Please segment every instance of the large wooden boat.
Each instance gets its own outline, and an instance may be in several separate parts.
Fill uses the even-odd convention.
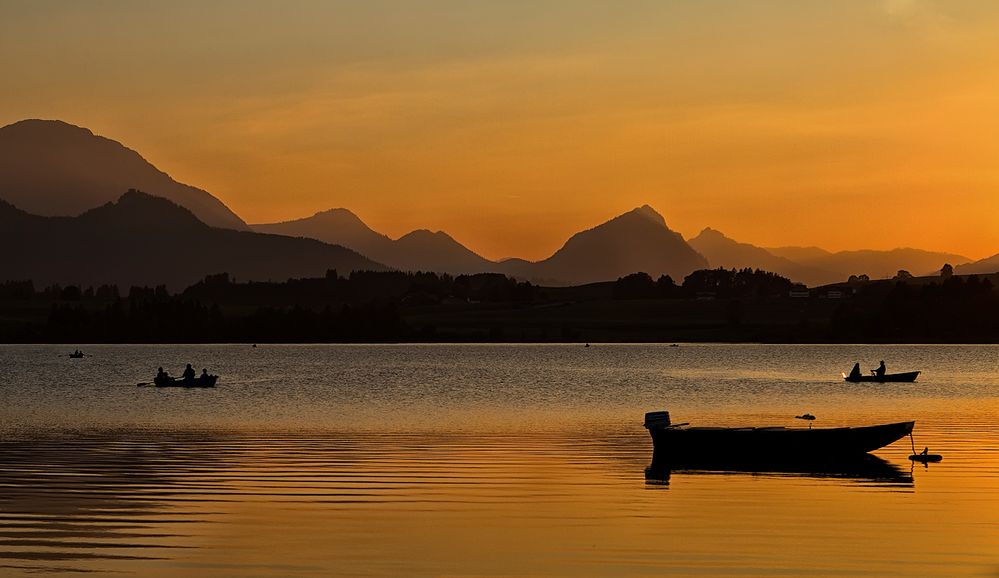
[[[915,421],[857,427],[812,428],[764,427],[692,427],[670,424],[668,412],[651,412],[646,414],[645,426],[649,431],[653,441],[655,456],[661,460],[695,460],[709,458],[724,458],[750,461],[765,459],[824,459],[837,457],[862,455],[890,444],[912,432]]]

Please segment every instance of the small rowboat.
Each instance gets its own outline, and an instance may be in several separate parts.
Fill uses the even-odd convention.
[[[920,373],[920,371],[907,372],[892,374],[886,374],[882,376],[872,375],[848,375],[844,374],[844,380],[848,382],[876,382],[880,383],[889,382],[914,382]]]
[[[732,458],[741,460],[788,459],[812,459],[862,455],[890,444],[912,432],[915,422],[911,421],[860,427],[815,428],[759,427],[688,427],[670,425],[668,412],[651,412],[646,415],[645,425],[652,437],[655,455],[660,460],[675,461],[710,458]]]
[[[214,387],[218,379],[218,375],[206,375],[191,379],[179,379],[171,377],[156,377],[153,384],[157,387],[177,387],[200,388],[207,388]]]

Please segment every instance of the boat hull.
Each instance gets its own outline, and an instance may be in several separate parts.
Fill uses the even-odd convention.
[[[154,379],[154,385],[157,387],[174,387],[197,388],[208,388],[215,387],[218,378],[215,374],[204,377],[199,377],[192,379],[176,379],[171,377]]]
[[[887,374],[883,376],[870,375],[850,376],[844,377],[845,381],[854,383],[863,382],[874,382],[878,383],[893,382],[914,382],[920,373],[918,370],[913,372],[909,372],[893,374]]]
[[[715,459],[755,460],[768,459],[807,459],[862,455],[890,444],[912,432],[914,421],[862,427],[818,428],[699,428],[649,427],[656,459],[670,461],[688,461],[708,458]]]

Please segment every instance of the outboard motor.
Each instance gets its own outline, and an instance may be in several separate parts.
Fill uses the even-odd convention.
[[[671,425],[669,413],[668,411],[657,411],[653,412],[646,412],[644,425],[647,429],[660,428],[665,428]]]

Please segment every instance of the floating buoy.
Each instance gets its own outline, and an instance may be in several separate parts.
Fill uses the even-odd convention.
[[[927,446],[922,452],[917,454],[915,450],[914,440],[911,431],[909,435],[913,453],[909,457],[909,461],[924,463],[924,464],[938,462],[942,460],[942,455],[938,454],[930,454]]]

